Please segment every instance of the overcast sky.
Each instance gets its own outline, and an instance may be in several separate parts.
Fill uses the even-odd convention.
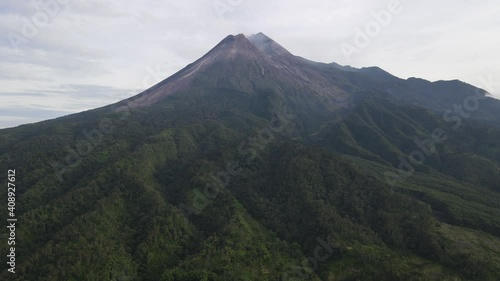
[[[376,65],[402,78],[419,77],[434,81],[458,79],[486,89],[499,98],[500,96],[500,64],[500,6],[497,1],[442,0],[400,1],[399,7],[396,0],[325,0],[309,1],[287,0],[185,0],[181,1],[135,0],[1,0],[0,6],[0,129],[56,117],[105,105],[131,96],[169,76],[203,55],[229,34],[263,32],[295,54],[318,62],[332,62],[359,67]],[[368,36],[362,40],[359,29]]]

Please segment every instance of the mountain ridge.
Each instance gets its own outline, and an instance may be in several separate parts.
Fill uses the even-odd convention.
[[[357,96],[352,93],[365,91],[367,87],[386,92],[394,97],[410,104],[416,104],[437,111],[445,111],[450,99],[446,96],[433,96],[434,101],[429,100],[429,91],[439,94],[442,83],[458,83],[454,81],[439,81],[433,82],[417,78],[401,79],[378,67],[355,68],[347,66],[341,66],[335,63],[328,64],[315,62],[295,56],[263,33],[247,36],[240,34],[227,36],[206,54],[170,77],[141,93],[118,103],[121,110],[126,107],[135,108],[145,107],[155,104],[168,96],[190,88],[196,79],[199,73],[210,72],[220,73],[219,77],[212,77],[210,88],[225,87],[238,89],[243,82],[246,89],[254,91],[255,85],[260,83],[264,87],[271,91],[284,91],[274,85],[276,81],[285,81],[281,84],[293,85],[295,92],[309,92],[328,100],[331,107],[351,107]],[[465,99],[469,96],[477,93],[486,96],[486,91],[461,81],[461,88],[469,90],[462,92],[460,98]],[[500,107],[496,104],[486,118],[494,118],[500,121],[500,113],[496,112]],[[233,62],[225,64],[228,60]],[[236,68],[230,68],[236,64]]]

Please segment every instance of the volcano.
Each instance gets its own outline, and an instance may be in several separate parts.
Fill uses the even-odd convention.
[[[3,233],[6,243],[1,244],[0,251],[9,256],[10,263],[2,262],[1,280],[176,280],[180,281],[213,280],[500,280],[500,102],[492,98],[482,89],[456,80],[432,82],[417,78],[401,79],[377,67],[356,68],[337,64],[316,62],[294,55],[262,33],[253,35],[229,35],[202,57],[170,77],[138,95],[108,106],[48,121],[0,130],[0,170],[10,172],[1,182],[9,191],[0,193],[2,202],[15,202],[0,210],[0,217],[17,219],[15,232]]]
[[[263,90],[276,91],[285,91],[280,86],[287,88],[293,87],[293,93],[304,92],[332,99],[336,97],[336,103],[346,99],[347,93],[338,88],[334,82],[329,79],[328,74],[314,66],[314,63],[293,55],[277,43],[262,33],[247,37],[242,34],[228,36],[204,56],[146,92],[127,101],[128,105],[133,108],[148,106],[152,105],[174,93],[202,87],[208,90],[212,89],[223,88],[256,92]]]

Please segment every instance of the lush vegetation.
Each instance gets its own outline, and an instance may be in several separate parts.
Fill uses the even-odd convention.
[[[194,88],[188,93],[179,93],[154,106],[128,112],[115,112],[109,107],[45,122],[0,131],[0,171],[16,168],[19,185],[17,189],[18,218],[16,275],[7,274],[5,262],[0,277],[6,280],[313,280],[500,280],[500,130],[490,124],[498,124],[495,118],[465,120],[460,128],[453,130],[433,109],[418,107],[372,92],[359,92],[355,103],[349,110],[335,108],[307,93],[285,95],[283,91],[235,91],[223,88],[210,89]],[[388,170],[398,173],[399,157],[418,149],[414,141],[428,139],[436,128],[445,128],[448,135],[410,176],[388,183],[384,175]],[[0,252],[7,253],[7,244],[1,243]],[[6,208],[1,208],[0,217],[7,217]],[[7,194],[1,193],[3,203]]]

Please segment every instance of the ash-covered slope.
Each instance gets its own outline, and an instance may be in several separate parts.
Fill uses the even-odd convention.
[[[284,48],[264,34],[260,33],[247,37],[241,34],[235,36],[231,35],[222,40],[218,45],[201,58],[152,88],[131,99],[124,101],[131,108],[145,107],[153,105],[172,94],[202,88],[207,90],[218,88],[234,89],[240,91],[252,92],[263,91],[277,91],[291,95],[311,95],[325,98],[340,106],[348,106],[348,93],[327,77],[323,71],[312,66],[309,62],[293,55]]]

